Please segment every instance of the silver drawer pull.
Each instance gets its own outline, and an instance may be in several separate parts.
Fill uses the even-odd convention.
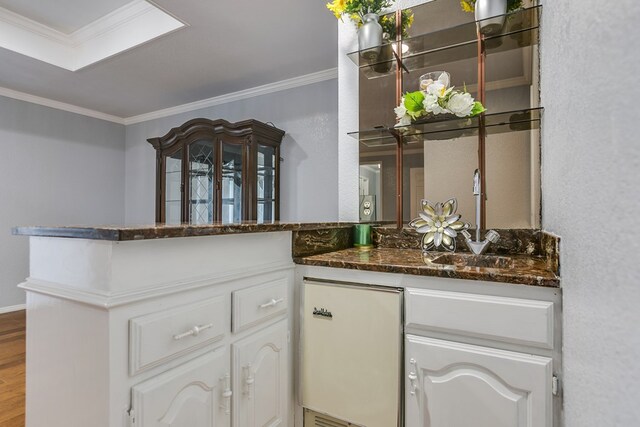
[[[283,302],[285,300],[282,298],[278,299],[272,299],[268,302],[260,305],[259,307],[262,308],[266,308],[275,306],[278,304]]]
[[[191,336],[198,336],[202,331],[213,327],[212,323],[209,324],[196,326],[195,326],[191,329],[183,333],[172,336],[174,340],[180,340],[186,337]]]

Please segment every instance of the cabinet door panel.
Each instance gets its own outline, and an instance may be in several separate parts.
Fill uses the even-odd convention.
[[[137,426],[144,427],[226,427],[230,425],[230,399],[228,370],[229,362],[228,351],[224,348],[219,348],[158,376],[133,387],[133,407]]]
[[[288,425],[287,417],[287,410],[289,397],[288,390],[289,377],[288,368],[287,321],[283,320],[240,341],[233,345],[234,411],[234,427],[271,427]]]
[[[476,427],[552,427],[551,395],[552,361],[548,358],[422,337],[407,335],[406,350],[406,427],[467,427],[472,425]]]

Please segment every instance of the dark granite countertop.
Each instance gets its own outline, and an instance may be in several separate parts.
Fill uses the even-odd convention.
[[[496,268],[492,266],[478,267],[436,264],[430,261],[447,254],[435,252],[423,257],[422,251],[417,249],[375,248],[368,251],[363,251],[356,248],[351,248],[328,253],[294,258],[297,264],[383,272],[473,280],[478,280],[548,287],[560,287],[559,277],[550,269],[547,261],[544,257],[525,255],[510,256],[508,260],[513,260],[513,264],[506,268]],[[496,261],[505,261],[504,257],[487,257]]]
[[[96,240],[119,241],[205,236],[247,233],[287,231],[307,231],[329,229],[351,229],[354,223],[338,222],[314,223],[290,223],[280,222],[266,223],[245,222],[237,224],[180,225],[169,225],[163,224],[135,226],[74,226],[54,227],[38,226],[18,227],[12,228],[12,234],[17,235],[49,237],[74,238]]]

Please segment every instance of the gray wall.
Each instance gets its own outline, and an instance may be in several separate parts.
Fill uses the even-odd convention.
[[[35,225],[107,224],[123,222],[124,213],[124,126],[0,96],[0,308],[24,303],[24,292],[15,286],[28,276],[28,237],[10,235],[10,228],[17,225]]]
[[[640,258],[638,215],[640,211],[640,145],[639,141],[640,91],[638,76],[640,69],[640,51],[635,44],[640,36],[640,2],[633,0],[604,1],[600,0],[544,0],[541,51],[542,104],[545,108],[542,143],[543,226],[561,236],[561,270],[564,299],[564,386],[566,427],[611,426],[637,426],[640,422]]]
[[[128,224],[152,223],[154,219],[155,177],[155,152],[145,139],[152,137],[161,136],[173,128],[195,117],[220,118],[232,121],[254,118],[264,122],[271,122],[287,132],[282,144],[281,185],[281,221],[311,221],[336,220],[338,216],[338,192],[337,101],[337,79],[326,81],[199,110],[126,126],[126,212],[125,219]]]

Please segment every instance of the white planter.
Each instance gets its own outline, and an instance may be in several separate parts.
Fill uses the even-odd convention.
[[[485,35],[491,35],[499,33],[502,29],[505,19],[505,15],[507,11],[507,0],[477,0],[475,4],[475,18],[478,22],[478,26],[481,33]]]
[[[382,41],[383,31],[381,26],[378,21],[379,19],[378,14],[370,13],[363,16],[363,24],[358,31],[358,37],[360,53],[362,57],[370,61],[372,60],[376,60],[380,53]]]

